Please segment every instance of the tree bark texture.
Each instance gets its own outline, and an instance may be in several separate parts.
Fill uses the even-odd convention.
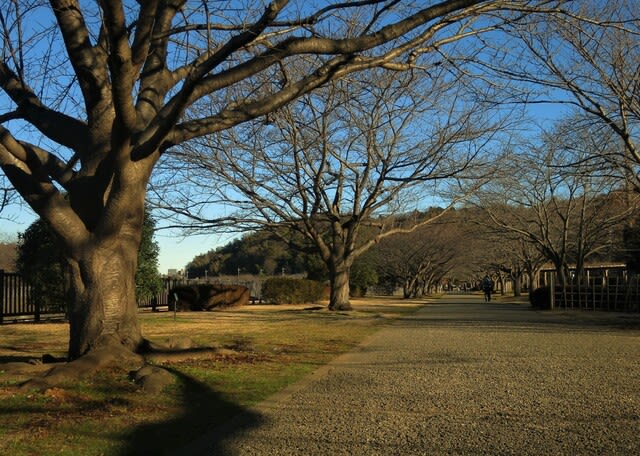
[[[137,351],[143,342],[137,318],[138,311],[135,296],[135,274],[137,258],[137,250],[122,240],[116,239],[108,245],[93,248],[78,261],[71,261],[74,272],[73,286],[75,297],[70,314],[70,329],[69,358],[75,359],[100,346],[113,338],[132,351]]]
[[[329,310],[353,310],[349,298],[349,267],[342,265],[331,271],[330,286],[330,293]]]

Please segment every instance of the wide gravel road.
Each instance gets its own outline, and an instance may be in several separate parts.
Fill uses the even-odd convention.
[[[537,312],[524,305],[484,303],[478,295],[462,295],[432,301],[415,314],[377,332],[355,351],[340,357],[317,372],[197,442],[180,454],[228,455],[640,455],[640,315],[588,313]]]

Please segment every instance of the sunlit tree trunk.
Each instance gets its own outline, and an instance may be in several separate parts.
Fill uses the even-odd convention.
[[[339,265],[333,266],[330,272],[330,293],[329,310],[353,310],[349,298],[349,266],[341,261]]]
[[[96,246],[92,246],[76,260],[70,260],[74,274],[72,284],[75,297],[70,313],[70,328],[69,357],[74,360],[93,349],[112,343],[118,343],[134,351],[139,351],[143,341],[137,318],[138,311],[135,296],[135,274],[137,263],[137,245],[135,239],[131,239],[115,237],[101,242]]]
[[[69,310],[70,331],[69,348],[69,359],[75,359],[97,348],[111,344],[121,345],[132,351],[138,351],[142,348],[143,340],[138,322],[135,281],[145,210],[145,191],[149,168],[140,163],[113,179],[110,186],[104,216],[92,218],[96,206],[101,207],[100,201],[92,197],[93,191],[73,190],[68,199],[82,218],[54,220],[59,230],[66,234],[61,238],[67,249],[67,260],[70,266],[72,291],[74,298]],[[121,196],[126,188],[128,197]]]

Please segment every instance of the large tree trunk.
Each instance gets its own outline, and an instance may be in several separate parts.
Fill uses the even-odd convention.
[[[349,267],[343,264],[338,267],[330,268],[330,293],[329,310],[353,310],[349,300]]]
[[[406,278],[403,284],[403,298],[405,299],[409,299],[411,295],[411,280]]]
[[[77,259],[71,259],[72,280],[75,297],[70,313],[70,327],[69,358],[75,359],[96,348],[115,342],[132,351],[140,349],[143,341],[137,315],[137,305],[135,295],[135,275],[139,242],[139,237],[134,230],[121,230],[120,235],[111,236],[110,239],[97,241],[86,248]],[[130,232],[131,236],[123,235],[123,231]]]
[[[521,289],[522,285],[522,273],[520,270],[515,274],[513,276],[513,289],[514,297],[520,297],[522,293]]]

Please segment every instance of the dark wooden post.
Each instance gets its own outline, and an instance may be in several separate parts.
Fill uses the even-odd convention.
[[[4,323],[3,322],[4,314],[4,270],[0,269],[0,324]]]
[[[30,285],[27,289],[26,287],[28,299],[27,302],[30,302],[34,304],[34,321],[39,322],[41,321],[41,306],[40,299],[36,299],[34,303],[33,296],[31,292],[31,288]],[[23,281],[22,285],[26,285]]]
[[[555,306],[555,276],[552,272],[549,276],[550,297],[550,310],[554,310]]]

